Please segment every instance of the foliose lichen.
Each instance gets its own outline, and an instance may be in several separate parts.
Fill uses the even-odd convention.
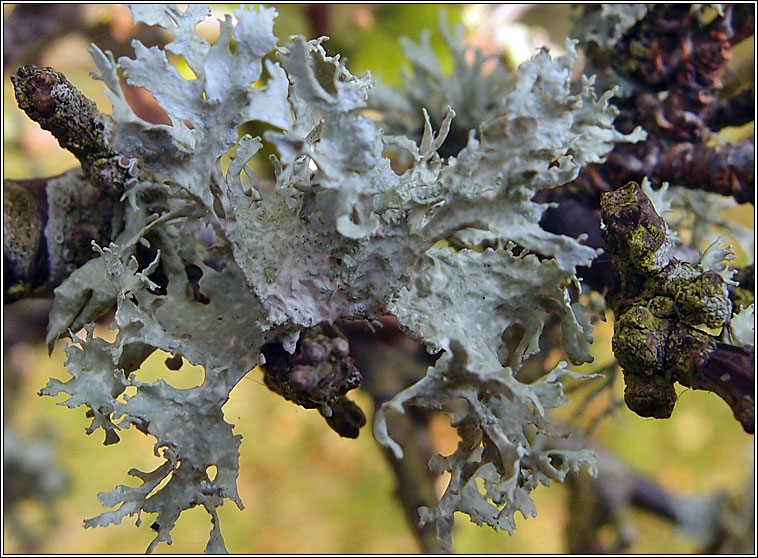
[[[224,550],[216,509],[226,498],[242,506],[236,487],[239,439],[220,411],[234,385],[259,362],[264,345],[276,343],[292,354],[311,328],[393,314],[407,333],[442,355],[424,378],[378,409],[373,430],[378,441],[401,456],[403,452],[386,429],[386,413],[404,413],[410,404],[447,412],[463,441],[454,455],[434,458],[432,468],[451,471],[451,481],[437,508],[422,511],[422,521],[434,521],[444,549],[450,551],[453,515],[460,510],[477,522],[512,531],[515,513],[536,514],[530,491],[595,462],[591,451],[545,450],[540,441],[554,433],[545,411],[565,402],[560,378],[582,377],[563,363],[530,385],[515,379],[523,360],[536,352],[548,315],[558,315],[567,358],[576,363],[590,361],[591,323],[578,301],[577,267],[590,264],[597,252],[570,237],[549,233],[538,225],[546,205],[532,201],[535,192],[574,180],[583,165],[600,161],[616,142],[635,142],[645,136],[639,129],[626,135],[613,128],[612,91],[596,95],[591,77],[572,89],[571,68],[577,56],[571,40],[565,56],[555,59],[544,49],[510,76],[500,101],[453,158],[439,155],[456,111],[447,109],[436,133],[426,112],[420,141],[387,135],[364,113],[373,80],[353,76],[338,57],[329,57],[321,43],[297,38],[281,47],[273,33],[275,9],[240,7],[220,23],[220,36],[212,45],[196,34],[196,26],[209,15],[207,7],[139,4],[131,7],[135,20],[169,29],[175,38],[162,49],[134,42],[135,58],[115,58],[93,46],[91,50],[113,106],[112,142],[118,167],[126,172],[123,228],[110,246],[95,245],[98,256],[74,272],[57,290],[48,336],[50,343],[69,328],[75,331],[115,304],[113,343],[93,337],[92,328],[68,350],[69,381],[51,380],[44,394],[68,393],[67,406],[88,405],[94,420],[87,431],[103,428],[109,444],[131,426],[155,438],[155,451],[165,462],[152,472],[130,471],[142,484],[99,495],[103,505],[118,507],[86,522],[87,527],[117,523],[126,516],[157,512],[155,544],[171,541],[170,533],[181,511],[201,504],[213,523],[207,552]],[[349,432],[361,419],[342,397],[354,383],[349,368],[315,364],[310,353],[317,345],[304,340],[302,368],[285,370],[277,385],[291,397],[317,402],[326,418],[339,417],[332,426]],[[205,368],[205,380],[197,387],[179,390],[162,381],[141,383],[134,372],[156,348]],[[172,125],[151,125],[132,113],[120,88],[119,78],[148,90],[168,113]],[[274,184],[262,184],[248,164],[266,141],[276,148]],[[411,163],[402,173],[395,172],[383,152],[389,146],[407,151]],[[503,332],[516,323],[524,329],[522,339],[504,361]],[[249,121],[262,121],[277,128],[258,139],[238,132]],[[183,79],[165,53],[181,55],[196,77]],[[210,465],[219,468],[214,481],[205,473]],[[220,161],[225,154],[233,160],[225,172]],[[329,341],[328,352],[339,352],[338,341]]]

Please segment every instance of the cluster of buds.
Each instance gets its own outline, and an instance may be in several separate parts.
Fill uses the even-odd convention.
[[[359,407],[345,396],[347,392],[358,387],[362,381],[362,377],[349,353],[349,343],[340,330],[334,326],[320,325],[303,331],[293,354],[289,354],[279,342],[263,346],[264,364],[264,381],[267,387],[285,398],[305,408],[317,408],[332,429],[343,437],[357,438],[360,429],[366,422],[365,416]]]

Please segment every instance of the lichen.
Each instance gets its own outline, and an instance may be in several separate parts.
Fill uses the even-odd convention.
[[[21,278],[28,277],[28,272],[32,267],[34,259],[41,247],[42,231],[42,224],[36,201],[28,190],[21,186],[5,182],[3,192],[3,233],[4,253],[12,258],[6,263],[13,268],[14,275]],[[23,282],[13,286],[17,291],[24,292],[32,287],[28,282]],[[9,292],[10,297],[16,296],[14,292]]]
[[[321,43],[297,37],[280,47],[273,33],[274,9],[241,7],[221,22],[219,39],[212,45],[197,35],[196,26],[209,15],[208,8],[191,4],[185,10],[163,5],[134,5],[135,20],[169,29],[175,38],[163,49],[134,42],[134,60],[91,49],[113,107],[112,145],[118,156],[89,166],[106,181],[115,167],[125,176],[123,229],[111,244],[96,243],[97,258],[77,270],[57,289],[48,338],[50,343],[68,328],[80,327],[114,303],[116,340],[73,339],[82,348],[69,350],[70,381],[51,381],[47,393],[67,392],[70,406],[82,404],[93,408],[93,429],[104,428],[110,442],[131,426],[156,439],[155,452],[166,460],[153,472],[131,471],[143,484],[101,495],[103,505],[120,507],[87,521],[87,526],[106,525],[143,512],[158,513],[153,544],[166,541],[181,510],[204,505],[213,524],[208,551],[224,549],[216,509],[227,498],[242,506],[236,490],[239,439],[219,411],[235,384],[276,345],[285,365],[268,362],[269,386],[298,403],[317,408],[342,436],[357,433],[363,414],[343,396],[358,382],[337,337],[319,338],[319,330],[341,320],[367,320],[393,314],[406,332],[442,356],[421,381],[398,394],[377,410],[374,429],[377,440],[401,456],[402,450],[386,429],[386,414],[406,412],[406,404],[450,411],[449,401],[464,399],[468,405],[450,414],[463,440],[456,454],[435,458],[434,469],[451,471],[451,483],[436,508],[422,511],[423,521],[435,521],[442,546],[449,550],[454,514],[461,510],[477,522],[512,531],[515,513],[535,514],[530,491],[595,463],[591,451],[543,450],[541,440],[555,433],[545,410],[565,403],[561,378],[584,378],[563,363],[529,385],[515,379],[524,359],[537,352],[546,321],[553,315],[561,323],[561,341],[571,362],[589,362],[592,325],[580,302],[576,267],[589,265],[598,253],[572,238],[547,232],[538,224],[547,205],[532,201],[536,192],[575,180],[582,166],[601,161],[617,142],[638,142],[644,135],[639,129],[624,135],[613,127],[612,92],[597,93],[589,77],[573,88],[570,71],[578,54],[569,40],[565,57],[555,59],[544,49],[510,76],[501,99],[453,158],[439,155],[456,112],[446,108],[437,132],[425,111],[420,140],[388,137],[364,114],[373,80],[353,76],[339,57],[329,57]],[[177,391],[161,380],[145,384],[130,375],[155,348],[204,367],[205,379],[199,387]],[[132,113],[120,88],[120,78],[148,90],[168,113],[172,126],[148,124]],[[261,185],[248,164],[266,142],[276,148],[274,184]],[[406,150],[410,166],[399,175],[384,153],[390,147]],[[508,356],[501,336],[513,323],[523,327],[524,336]],[[277,128],[257,139],[239,132],[240,125],[259,120]],[[171,64],[165,52],[181,55],[196,77],[186,81]],[[124,402],[117,397],[128,385],[137,391]],[[212,483],[204,471],[216,465],[219,473]],[[232,162],[224,172],[220,159],[231,152]],[[439,248],[451,238],[457,248]],[[328,356],[314,361],[314,350]]]
[[[115,203],[114,199],[103,193],[99,184],[95,184],[79,169],[75,169],[49,180],[46,188],[48,213],[44,232],[48,249],[49,279],[51,284],[58,284],[75,270],[93,257],[91,242],[106,243],[121,230],[123,214],[120,204]]]
[[[602,196],[601,207],[606,239],[621,280],[620,285],[608,297],[615,314],[612,350],[623,370],[626,384],[625,401],[630,409],[645,417],[668,418],[672,413],[676,399],[674,382],[700,389],[708,389],[717,393],[733,406],[735,414],[746,420],[747,415],[742,402],[736,401],[730,389],[707,377],[717,339],[697,327],[724,328],[732,318],[733,308],[723,266],[711,255],[702,257],[699,266],[672,257],[667,246],[672,245],[668,228],[637,184],[631,183],[621,189]],[[731,251],[720,251],[721,260],[730,257]]]
[[[643,195],[637,183],[632,183],[605,195],[601,198],[601,210],[605,216],[614,216],[614,219],[605,219],[606,226],[611,228],[606,233],[608,247],[615,265],[625,277],[638,276],[645,276],[652,272],[659,272],[670,263],[670,245],[667,226],[657,213],[648,198]]]
[[[643,305],[630,307],[617,318],[614,324],[614,335],[612,341],[612,347],[617,360],[624,370],[649,376],[663,369],[667,351],[668,334],[672,325],[671,320],[658,318]]]
[[[674,409],[677,397],[673,381],[670,376],[657,374],[651,375],[642,375],[624,370],[624,380],[626,385],[624,393],[624,400],[628,408],[640,416],[663,419],[670,417]]]
[[[681,320],[691,325],[705,324],[708,328],[722,328],[732,315],[732,307],[727,286],[721,276],[711,271],[706,271],[691,280],[685,281],[676,281],[672,287],[674,291],[674,300]]]

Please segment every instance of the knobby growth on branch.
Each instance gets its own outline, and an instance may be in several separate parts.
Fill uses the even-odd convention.
[[[607,245],[620,275],[620,282],[607,296],[615,315],[613,351],[624,372],[626,385],[625,400],[630,409],[645,417],[668,418],[672,413],[676,399],[674,382],[690,387],[714,392],[727,402],[747,433],[754,433],[754,347],[728,345],[697,327],[722,328],[731,320],[733,312],[728,286],[723,276],[715,271],[679,260],[671,256],[672,243],[668,227],[636,183],[603,195],[601,205]]]

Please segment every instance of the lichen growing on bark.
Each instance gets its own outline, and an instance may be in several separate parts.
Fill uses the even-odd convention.
[[[538,224],[546,207],[534,194],[575,180],[583,166],[601,162],[616,143],[643,140],[641,128],[616,129],[612,90],[597,94],[592,77],[573,84],[571,70],[577,54],[571,40],[560,59],[543,49],[496,90],[502,101],[488,106],[487,118],[449,158],[440,154],[456,111],[446,107],[437,133],[425,111],[421,138],[387,137],[365,113],[372,79],[355,77],[317,41],[296,38],[281,47],[273,33],[274,9],[241,7],[221,22],[219,38],[211,45],[195,31],[211,11],[193,3],[184,10],[164,5],[134,5],[135,20],[169,29],[175,37],[164,49],[134,43],[134,60],[90,49],[113,104],[113,128],[83,146],[72,145],[92,186],[116,192],[125,218],[114,243],[94,242],[97,258],[76,269],[56,291],[48,339],[51,343],[68,328],[88,327],[89,334],[68,351],[71,380],[50,382],[44,393],[70,395],[63,405],[89,405],[94,420],[88,431],[104,428],[108,444],[131,426],[155,438],[155,453],[166,461],[152,472],[131,471],[143,484],[100,495],[103,505],[119,507],[87,521],[88,526],[106,525],[143,512],[159,513],[154,543],[167,541],[180,511],[203,505],[213,522],[208,551],[224,551],[216,510],[227,498],[242,507],[236,488],[239,440],[220,412],[233,386],[265,356],[268,387],[303,406],[318,408],[338,434],[354,436],[366,418],[344,395],[359,382],[339,335],[327,330],[336,322],[394,316],[403,330],[440,356],[422,379],[379,407],[373,430],[378,441],[399,457],[404,453],[388,426],[393,414],[404,414],[413,406],[445,412],[462,440],[453,455],[435,457],[429,465],[437,472],[451,472],[451,481],[438,503],[420,511],[421,521],[435,524],[443,550],[450,550],[454,515],[462,511],[477,523],[512,532],[516,513],[536,514],[530,491],[585,467],[594,470],[594,454],[583,450],[545,449],[541,441],[556,434],[546,410],[565,403],[562,378],[585,378],[562,363],[529,384],[517,377],[525,359],[538,352],[546,324],[560,321],[562,347],[572,363],[589,362],[592,323],[578,299],[577,267],[589,265],[598,253],[575,239],[548,232]],[[673,381],[683,381],[687,355],[705,355],[703,386],[715,351],[687,327],[724,322],[723,277],[673,263],[665,224],[635,191],[623,190],[606,213],[625,217],[608,223],[628,289],[616,299],[621,327],[615,344],[629,371],[628,399],[647,412],[665,415],[673,405]],[[168,368],[186,360],[205,369],[203,384],[186,390],[136,380],[132,373],[156,348],[171,353]],[[168,113],[171,126],[149,124],[130,112],[119,80],[147,89]],[[273,184],[260,185],[249,163],[266,141],[276,148]],[[87,323],[115,304],[113,343],[94,338]],[[389,148],[407,151],[410,167],[398,174],[384,152]],[[258,139],[240,132],[253,120],[276,127]],[[38,95],[35,111],[45,123],[53,88]],[[165,52],[182,57],[195,76],[185,80]],[[513,326],[524,333],[512,348],[503,344],[503,334]],[[659,374],[676,354],[678,368]],[[205,472],[213,465],[219,472],[212,482]],[[706,305],[692,300],[707,291]]]
[[[752,348],[735,347],[730,349],[713,336],[698,328],[722,329],[731,319],[733,309],[727,282],[720,273],[673,258],[671,254],[671,242],[668,227],[636,183],[630,183],[624,187],[601,196],[601,207],[605,238],[621,281],[607,296],[616,317],[612,347],[617,360],[622,367],[626,384],[625,401],[630,409],[645,417],[668,418],[673,411],[676,399],[674,383],[715,392],[728,403],[746,431],[753,431],[754,407],[751,396],[740,377],[740,359],[751,359]],[[723,369],[721,376],[715,375],[714,367],[719,358]]]

